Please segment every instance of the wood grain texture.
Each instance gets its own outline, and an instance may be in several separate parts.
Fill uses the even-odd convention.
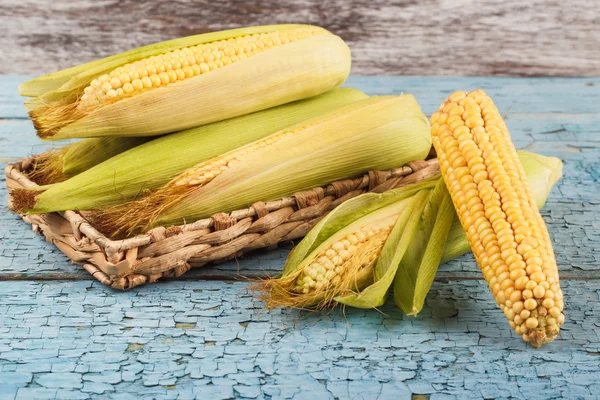
[[[142,45],[181,36],[242,26],[281,23],[309,23],[324,26],[347,40],[353,51],[353,75],[443,75],[592,76],[600,74],[600,2],[593,0],[507,0],[502,2],[494,0],[402,0],[391,2],[383,0],[285,0],[277,2],[243,1],[163,0],[148,2],[129,0],[85,0],[74,2],[70,0],[2,0],[0,11],[0,52],[3,56],[0,74],[28,73],[43,74]]]

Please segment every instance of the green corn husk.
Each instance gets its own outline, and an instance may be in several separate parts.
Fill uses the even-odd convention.
[[[362,91],[349,88],[340,88],[315,97],[228,120],[183,131],[155,139],[120,154],[41,193],[34,191],[21,192],[21,204],[14,203],[18,210],[32,214],[69,210],[83,210],[98,209],[116,205],[132,200],[147,190],[162,186],[182,171],[210,158],[244,145],[302,121],[368,98]]]
[[[33,157],[31,165],[25,173],[34,182],[41,186],[62,182],[69,178],[89,169],[94,166],[99,164],[118,154],[144,143],[152,138],[136,137],[129,138],[113,137],[107,137],[105,138],[94,138],[86,139],[55,149],[50,150]]]
[[[393,291],[396,304],[408,315],[416,315],[422,308],[427,294],[434,279],[443,254],[444,248],[455,214],[451,198],[442,179],[439,179],[435,189],[431,191],[429,198],[419,221],[418,228],[406,253],[400,261],[394,281]]]
[[[128,150],[150,141],[155,138],[149,137],[106,137],[102,138],[95,138],[85,139],[70,145],[63,158],[63,173],[69,176],[73,176],[85,171],[111,158]]]
[[[187,37],[147,46],[25,82],[20,88],[21,95],[39,96],[25,103],[40,138],[53,140],[107,136],[154,136],[190,128],[242,115],[321,94],[342,84],[349,74],[351,61],[349,48],[342,39],[321,28],[305,25],[273,25],[230,30]],[[113,71],[119,67],[128,66],[143,59],[179,49],[256,34],[264,34],[302,29],[312,31],[313,35],[262,50],[243,50],[257,53],[238,60],[209,71],[161,86],[138,89],[129,95],[81,107],[85,92],[95,78]]]
[[[414,315],[420,311],[433,280],[439,264],[465,253],[470,249],[461,225],[456,225],[457,217],[440,175],[430,180],[397,189],[381,194],[368,193],[346,201],[322,219],[292,251],[280,276],[263,281],[254,287],[267,307],[322,308],[339,303],[361,308],[377,308],[385,302],[390,287],[394,282],[394,295],[397,303],[407,314]],[[385,242],[381,243],[381,252],[376,261],[358,270],[343,271],[348,277],[315,293],[302,293],[298,281],[309,265],[326,249],[360,227],[382,219],[381,214],[398,218]],[[538,204],[543,205],[552,187],[561,176],[561,160],[519,150],[519,155]]]
[[[409,204],[400,215],[383,246],[372,271],[365,270],[362,274],[368,274],[372,280],[365,281],[366,285],[356,285],[352,293],[338,296],[334,299],[337,303],[359,308],[374,308],[384,304],[386,300],[388,291],[398,271],[398,267],[413,243],[425,205],[432,189],[430,188],[421,190],[406,200]]]
[[[97,213],[95,224],[104,232],[112,236],[146,231],[152,227],[191,222],[221,212],[227,212],[251,205],[257,201],[267,201],[342,179],[356,176],[368,170],[386,170],[426,156],[430,149],[429,126],[413,96],[403,95],[370,98],[304,122],[195,166],[161,188],[136,202]]]

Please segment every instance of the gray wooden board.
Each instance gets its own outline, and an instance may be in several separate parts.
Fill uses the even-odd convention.
[[[353,51],[353,73],[363,75],[487,75],[568,76],[597,75],[600,65],[599,32],[600,3],[593,0],[484,1],[410,0],[391,1],[381,0],[285,0],[273,2],[247,1],[158,0],[152,1],[81,0],[76,2],[68,0],[3,0],[0,10],[0,52],[3,56],[0,73],[46,73],[157,41],[205,32],[244,26],[281,23],[310,23],[326,27],[347,41]]]
[[[511,331],[502,313],[498,310],[484,281],[474,280],[436,281],[418,318],[404,316],[390,301],[380,311],[351,309],[320,313],[262,311],[262,305],[255,302],[244,283],[207,282],[177,282],[141,287],[125,293],[112,291],[96,282],[0,282],[0,399],[60,398],[71,399],[104,396],[121,399],[165,399],[184,398],[218,399],[243,398],[278,399],[485,399],[592,399],[600,393],[600,281],[564,281],[562,286],[565,293],[567,318],[559,338],[541,349],[532,349]]]

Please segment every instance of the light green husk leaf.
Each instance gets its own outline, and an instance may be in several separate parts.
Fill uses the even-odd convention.
[[[445,243],[455,214],[452,202],[449,194],[442,179],[439,179],[435,189],[430,192],[429,197],[422,214],[413,240],[401,261],[394,279],[394,299],[397,305],[408,315],[415,315],[422,309],[425,298],[435,277],[442,256]]]
[[[315,97],[243,116],[179,132],[155,139],[120,154],[62,183],[53,186],[48,190],[36,196],[34,207],[26,211],[32,214],[69,210],[85,210],[98,209],[123,203],[143,194],[147,190],[162,186],[182,171],[201,162],[300,122],[368,98],[363,92],[350,88],[340,88]]]
[[[135,147],[154,139],[146,137],[106,137],[102,138],[95,138],[85,139],[69,145],[62,159],[63,162],[62,171],[66,176],[73,176],[85,171],[115,156]]]
[[[151,226],[176,224],[208,217],[219,212],[228,212],[250,205],[258,200],[267,201],[342,179],[353,177],[370,170],[387,170],[427,156],[431,141],[428,123],[412,95],[398,96],[373,97],[289,128],[294,133],[251,155],[232,168],[222,173],[209,183],[201,187],[160,214],[155,221],[150,221]]]
[[[339,303],[358,308],[374,308],[383,305],[387,299],[388,291],[393,281],[400,262],[403,258],[413,239],[430,191],[429,189],[423,189],[415,194],[410,198],[406,200],[408,202],[406,206],[402,211],[383,247],[382,252],[378,259],[374,269],[373,283],[357,293],[353,293],[349,295],[336,297],[335,301]]]

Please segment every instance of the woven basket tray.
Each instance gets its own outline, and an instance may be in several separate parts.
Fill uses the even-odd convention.
[[[34,232],[45,235],[47,241],[53,243],[73,262],[81,265],[94,277],[102,283],[116,289],[129,289],[142,284],[155,282],[162,278],[176,278],[188,271],[191,267],[200,267],[212,262],[219,262],[233,259],[255,249],[275,247],[278,243],[301,238],[326,214],[344,201],[368,191],[381,192],[427,179],[439,172],[437,158],[424,161],[417,161],[390,171],[372,171],[357,178],[334,182],[324,187],[318,187],[274,201],[256,203],[247,208],[227,213],[223,213],[182,226],[164,227],[155,228],[142,235],[123,240],[110,240],[89,224],[81,213],[72,211],[35,215],[21,215],[22,219],[31,225]],[[24,159],[15,164],[8,165],[5,170],[7,188],[9,193],[8,205],[11,210],[12,200],[11,193],[14,189],[39,186],[23,174],[30,164],[32,159]]]

